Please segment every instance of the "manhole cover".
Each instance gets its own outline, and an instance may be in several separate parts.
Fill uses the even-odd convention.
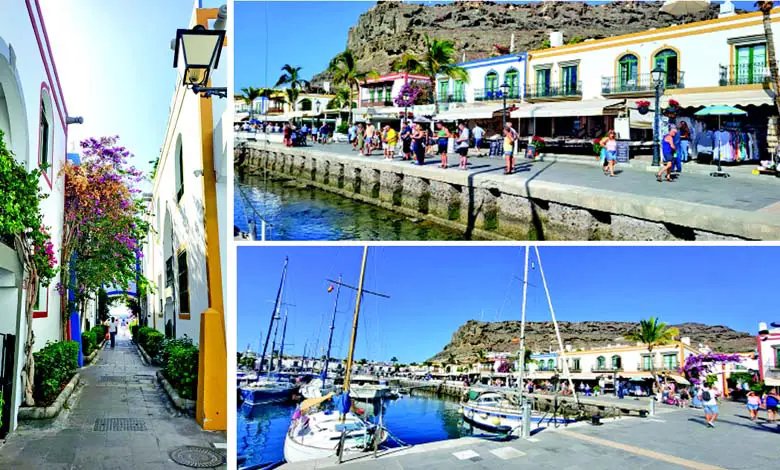
[[[193,446],[186,446],[177,448],[171,451],[169,455],[172,460],[178,464],[193,468],[212,468],[220,466],[224,464],[224,457],[218,452],[209,448]]]
[[[110,418],[106,419],[96,419],[94,424],[93,431],[118,431],[122,432],[143,431],[147,430],[144,420],[133,418]]]

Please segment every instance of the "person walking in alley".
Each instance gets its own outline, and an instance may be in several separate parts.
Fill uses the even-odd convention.
[[[115,317],[111,317],[109,325],[109,331],[110,335],[111,347],[112,349],[115,348],[115,341],[119,323],[117,319]]]
[[[714,428],[714,423],[718,416],[719,412],[717,398],[717,393],[710,385],[706,384],[702,387],[700,394],[700,399],[702,403],[705,415],[705,419],[709,428]]]
[[[671,128],[668,134],[663,138],[661,146],[664,165],[657,174],[657,181],[662,182],[662,176],[665,171],[666,175],[666,181],[671,182],[673,181],[671,176],[672,170],[672,166],[674,161],[676,149],[674,142],[675,137],[677,133],[677,128]]]

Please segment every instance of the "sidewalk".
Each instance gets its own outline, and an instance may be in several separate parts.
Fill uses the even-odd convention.
[[[125,328],[117,337],[116,349],[111,350],[108,341],[95,364],[81,369],[82,383],[72,397],[70,410],[64,409],[54,420],[22,422],[16,431],[10,434],[5,444],[0,447],[0,468],[60,470],[127,469],[140,470],[185,469],[170,458],[169,453],[180,446],[197,446],[215,450],[213,443],[226,443],[225,433],[203,432],[193,418],[181,415],[172,405],[165,392],[156,381],[155,373],[157,368],[144,365],[136,347],[128,338],[128,332]],[[224,456],[225,450],[216,450]],[[210,468],[228,468],[223,466]]]

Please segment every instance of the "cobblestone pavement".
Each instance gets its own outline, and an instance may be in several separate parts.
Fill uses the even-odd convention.
[[[737,470],[777,468],[780,461],[780,429],[776,424],[769,425],[763,418],[756,422],[751,422],[743,404],[725,402],[721,404],[721,415],[713,429],[705,427],[702,410],[661,407],[655,417],[607,419],[602,426],[579,423],[566,427],[552,428],[536,432],[531,440],[496,441],[468,438],[425,445],[375,460],[369,457],[353,461],[345,466],[349,469],[422,469],[445,468],[450,470],[463,468],[484,469],[516,468],[569,470],[602,469],[664,469]],[[318,461],[316,467],[312,462],[284,465],[283,470],[324,468],[338,465],[332,462]]]
[[[170,459],[169,452],[181,446],[206,447],[225,455],[225,451],[214,449],[214,443],[226,443],[224,432],[203,432],[192,417],[183,415],[176,410],[155,378],[156,368],[144,365],[137,349],[131,342],[125,329],[117,339],[116,349],[112,350],[107,343],[95,364],[81,369],[82,383],[71,399],[72,406],[53,420],[22,422],[0,448],[0,469],[76,470],[127,469],[142,470],[185,469]],[[228,468],[224,465],[215,468]]]
[[[754,178],[715,178],[699,172],[683,172],[674,183],[658,183],[653,174],[635,165],[630,170],[625,164],[616,168],[617,178],[606,177],[599,168],[589,164],[558,161],[533,161],[522,158],[516,158],[516,174],[503,176],[503,157],[469,157],[469,167],[471,173],[487,173],[495,177],[515,179],[522,183],[536,181],[543,181],[641,196],[657,197],[747,211],[757,211],[763,209],[770,216],[780,214],[780,179],[758,176]],[[374,151],[371,157],[362,157],[347,144],[334,143],[326,145],[310,145],[307,149],[334,153],[359,159],[369,159],[378,161],[383,158],[382,151]],[[441,162],[440,157],[426,156],[425,167],[437,171],[458,172],[459,159],[457,154],[450,154],[448,170],[436,168]],[[411,165],[395,157],[393,164]],[[282,148],[281,144],[270,144],[272,148]],[[596,161],[587,157],[581,157],[586,161]]]

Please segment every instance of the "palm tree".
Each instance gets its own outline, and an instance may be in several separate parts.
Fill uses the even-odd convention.
[[[336,109],[340,111],[346,108],[350,110],[354,107],[354,102],[351,98],[351,92],[349,88],[339,88],[335,93],[335,97],[328,102],[327,107],[329,109]]]
[[[249,107],[250,122],[253,118],[253,106],[255,99],[259,98],[263,89],[252,87],[242,88],[241,91],[243,93],[242,98]]]
[[[289,85],[290,88],[301,89],[309,88],[310,83],[309,81],[301,78],[300,73],[302,67],[294,67],[286,63],[281,69],[284,73],[280,77],[275,86],[278,87],[282,85]]]
[[[290,105],[291,112],[294,112],[299,94],[300,94],[300,90],[296,88],[286,88],[285,90],[287,101]]]
[[[457,63],[455,47],[455,42],[451,40],[442,40],[431,38],[425,34],[425,51],[421,58],[410,54],[405,54],[397,61],[392,66],[394,70],[421,74],[429,77],[434,100],[435,112],[438,114],[437,77],[443,75],[456,80],[460,80],[467,83],[469,79],[468,72],[462,67],[455,65]]]
[[[780,80],[778,73],[775,51],[775,47],[770,15],[774,5],[774,1],[758,1],[754,4],[763,13],[763,25],[766,42],[768,60],[771,78],[775,89],[775,104],[780,114],[780,112]],[[780,120],[777,125],[779,135],[780,133]]]
[[[631,341],[635,341],[640,342],[646,345],[648,352],[651,356],[650,367],[654,382],[657,387],[657,378],[655,374],[653,353],[653,349],[658,346],[666,344],[673,341],[680,333],[678,328],[668,326],[665,322],[660,322],[653,316],[648,320],[641,320],[640,324],[636,330],[626,335],[625,338]]]
[[[379,75],[373,70],[364,71],[358,70],[356,60],[351,50],[347,49],[332,59],[327,70],[333,75],[333,81],[335,85],[348,87],[350,94],[350,98],[354,98],[354,93],[353,89],[359,89],[360,85],[368,78],[374,78]],[[350,113],[349,121],[352,125],[353,119],[352,108],[351,105],[349,109]]]
[[[398,362],[398,358],[394,356],[393,356],[390,361],[395,364],[396,363]]]

